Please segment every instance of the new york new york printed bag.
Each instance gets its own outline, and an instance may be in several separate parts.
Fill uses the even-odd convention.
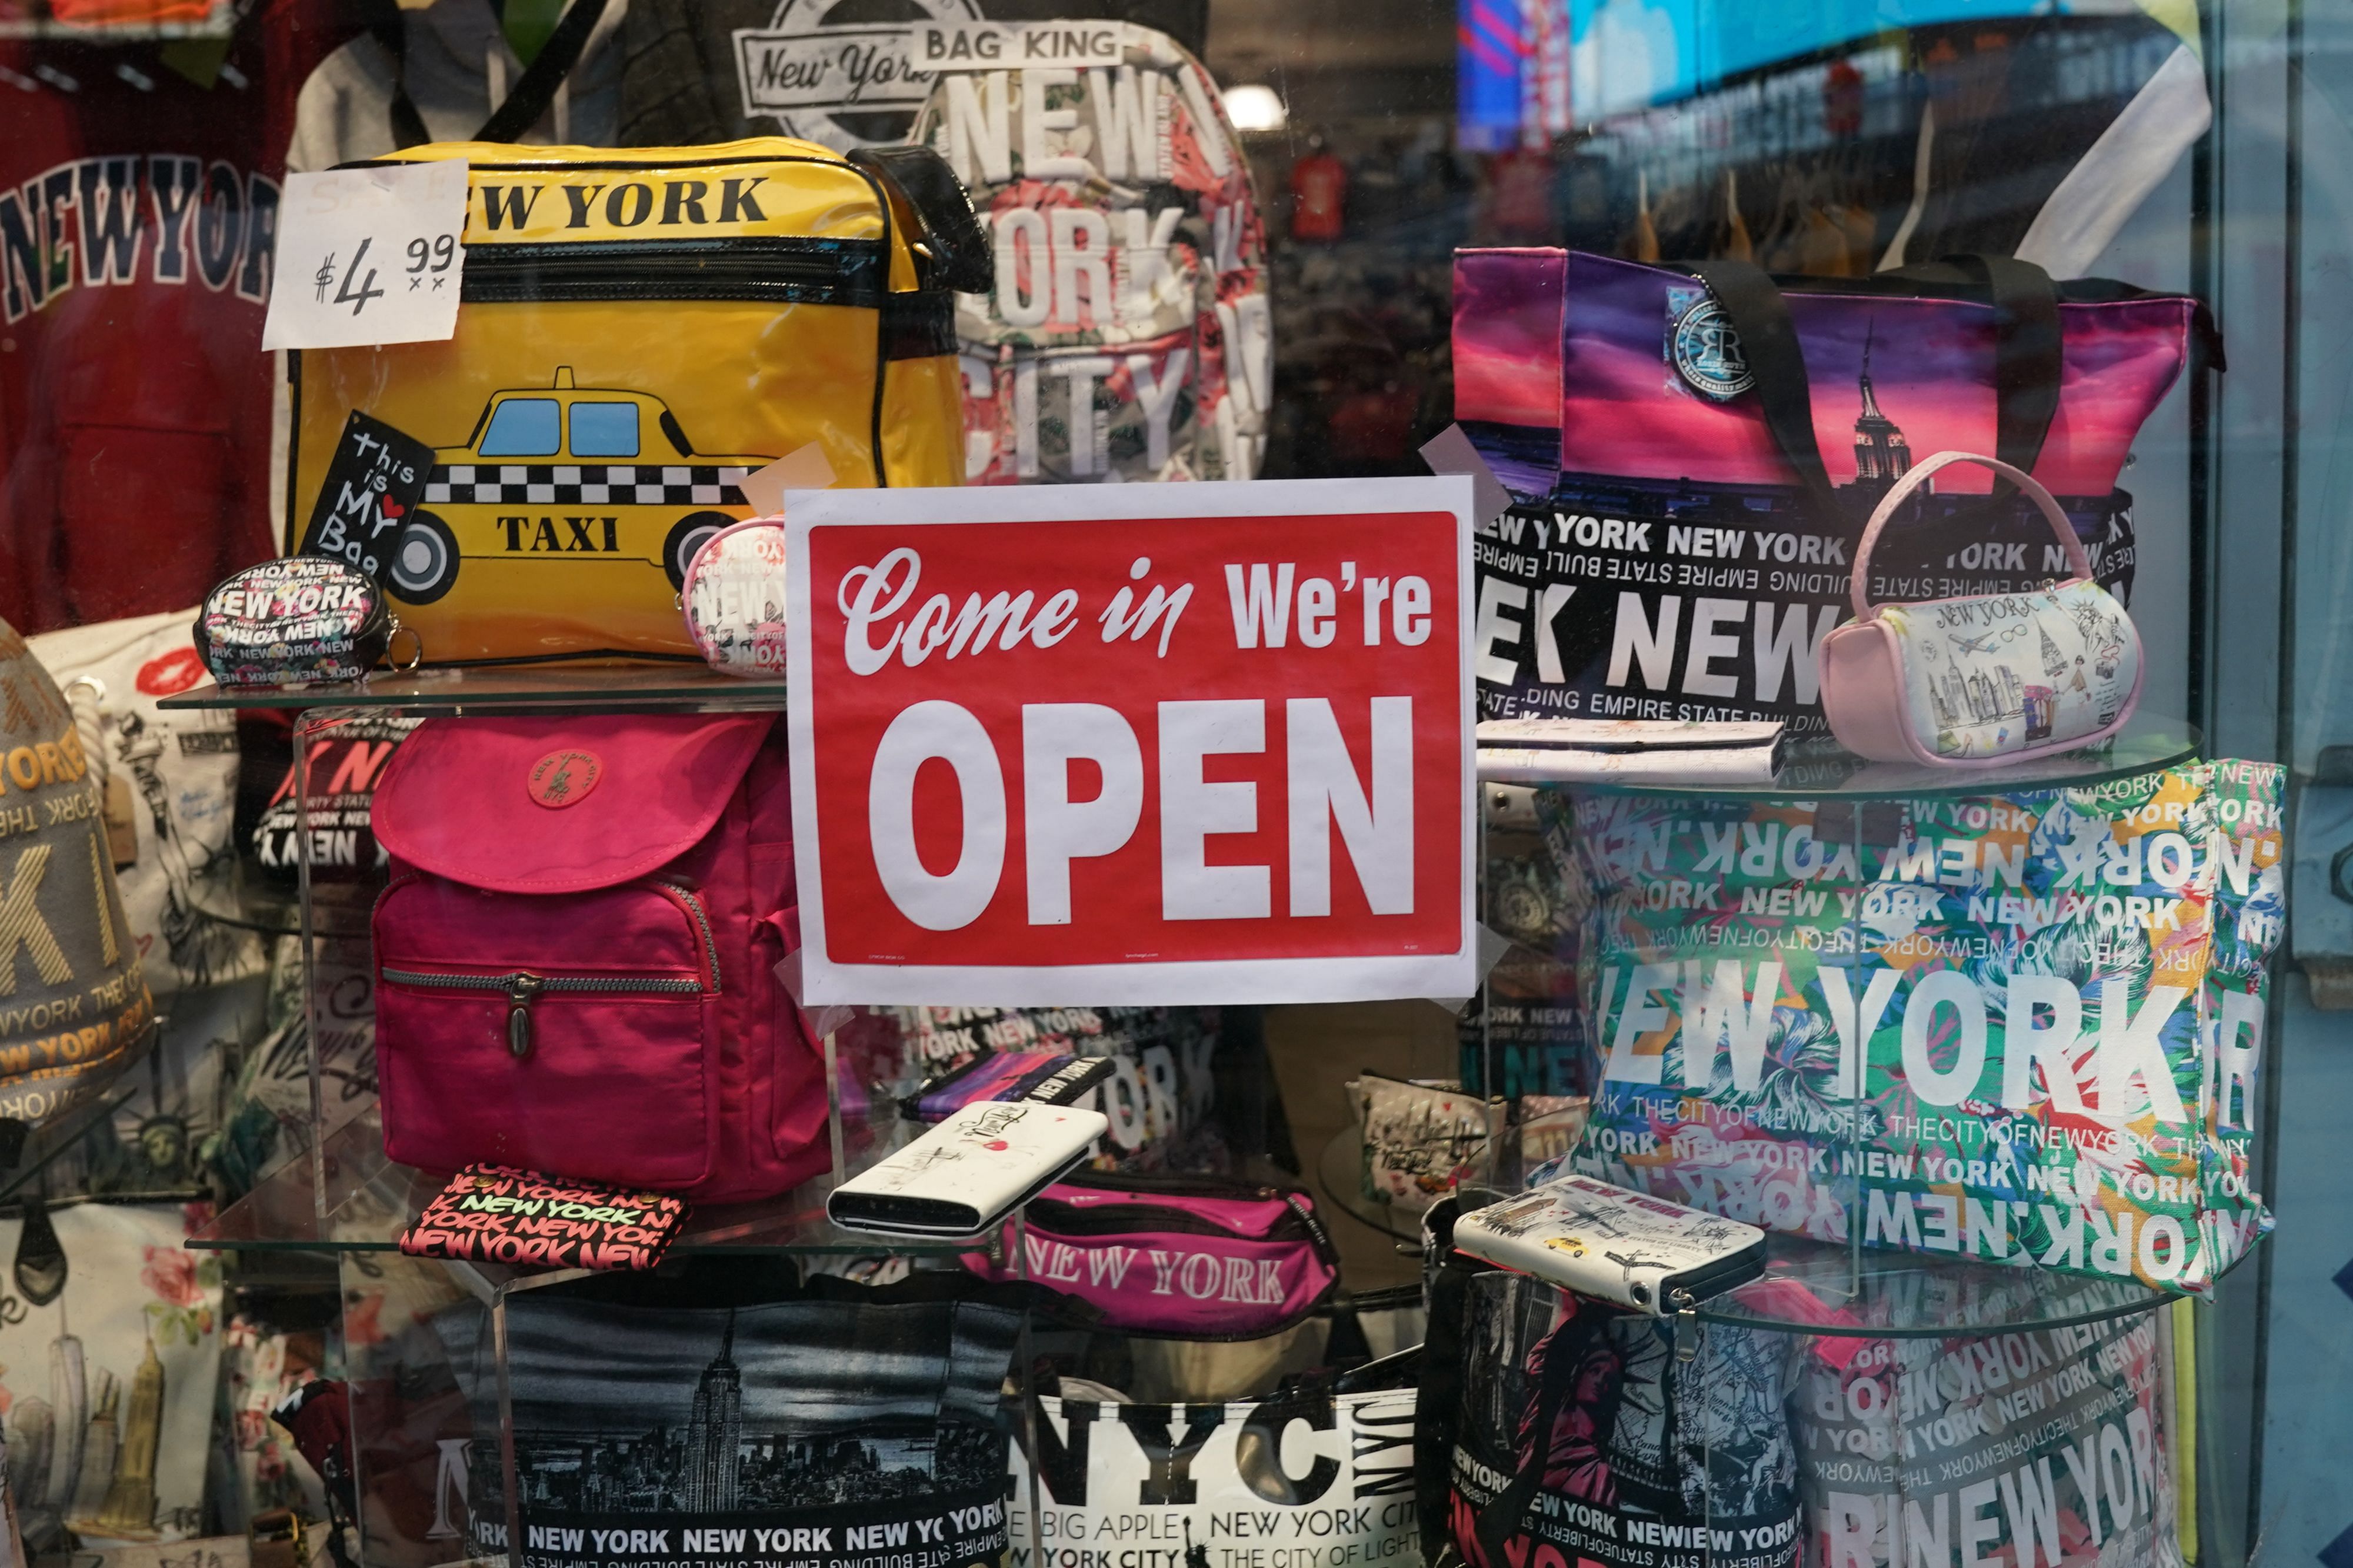
[[[965,395],[965,480],[979,483],[1250,479],[1264,451],[1271,401],[1271,331],[1263,231],[1246,159],[1213,79],[1197,58],[1165,33],[1130,23],[1057,21],[973,30],[1002,41],[996,54],[941,62],[912,138],[936,149],[970,190],[994,259],[986,283],[959,285],[955,334]],[[1073,64],[1071,41],[1083,40],[1086,57]]]
[[[2187,366],[2221,368],[2220,340],[2198,302],[2098,279],[2053,280],[2015,258],[1963,257],[1858,279],[1774,278],[1731,259],[1664,268],[1558,249],[1459,252],[1453,334],[1457,418],[1519,503],[1482,531],[1476,648],[1482,715],[1783,721],[1800,732],[1822,729],[1815,649],[1848,611],[1858,542],[1869,510],[1921,452],[1985,451],[2034,475],[2059,499],[2103,585],[2126,598],[2137,565],[2131,498],[2117,482],[2134,436]],[[1987,497],[1966,471],[1926,498],[1877,551],[1870,587],[1878,598],[2029,592],[2067,565],[2039,512],[2014,495]]]
[[[373,816],[393,871],[372,921],[377,968],[377,1055],[386,1151],[396,1161],[438,1172],[485,1162],[719,1202],[766,1197],[828,1165],[822,1066],[798,1012],[773,968],[797,942],[785,738],[776,714],[431,720],[408,737],[377,788]]]

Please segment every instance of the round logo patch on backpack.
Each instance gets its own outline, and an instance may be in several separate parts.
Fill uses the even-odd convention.
[[[601,760],[593,752],[576,749],[563,749],[548,753],[534,763],[529,773],[527,788],[532,799],[542,806],[556,809],[575,804],[594,790],[603,773]]]

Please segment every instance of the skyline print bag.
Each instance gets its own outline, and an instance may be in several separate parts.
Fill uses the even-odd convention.
[[[611,1276],[516,1294],[506,1306],[502,1368],[488,1309],[468,1299],[432,1320],[472,1415],[466,1545],[476,1554],[503,1552],[502,1408],[510,1409],[518,1520],[543,1568],[654,1568],[687,1554],[712,1568],[868,1568],[895,1561],[941,1568],[994,1566],[1006,1552],[1008,1435],[999,1409],[1019,1333],[1021,1288],[988,1287],[957,1273],[934,1273],[880,1287],[814,1278],[798,1296],[768,1294],[756,1279],[691,1270],[678,1277]]]
[[[1825,730],[1816,675],[1818,647],[1850,610],[1857,544],[1869,512],[1923,453],[1984,451],[2031,474],[2057,498],[2102,586],[2128,603],[2137,563],[2132,498],[2117,482],[2137,432],[2186,369],[2221,365],[2219,336],[2198,301],[2095,279],[2058,281],[2013,258],[1963,257],[1858,279],[1778,278],[1728,259],[1667,268],[1550,248],[1458,252],[1452,341],[1458,421],[1517,503],[1481,530],[1475,645],[1482,716],[1785,721],[1800,736]],[[2067,554],[2039,511],[2015,492],[1989,495],[1989,475],[1951,473],[1874,552],[1864,586],[1874,601],[2032,592],[2068,569]]]

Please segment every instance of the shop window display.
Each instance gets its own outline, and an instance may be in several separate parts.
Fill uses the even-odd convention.
[[[2344,1452],[2353,1238],[2330,1198],[2353,941],[2343,472],[2348,19],[2308,1],[1316,0],[0,0],[0,1255],[9,1552],[57,1562],[810,1568],[1661,1568],[2353,1563]],[[458,161],[464,216],[432,229],[393,172]],[[370,245],[322,239],[329,210],[366,210]],[[454,328],[410,309],[448,287]]]

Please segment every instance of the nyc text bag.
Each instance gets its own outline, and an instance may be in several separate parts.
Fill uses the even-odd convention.
[[[1868,516],[1920,457],[1950,449],[1987,453],[2031,474],[2057,498],[2100,585],[2128,602],[2136,559],[2131,496],[2116,485],[2135,434],[2196,355],[2219,368],[2219,341],[2198,302],[2093,279],[2058,282],[2014,258],[1961,257],[1858,279],[1779,279],[1730,259],[1668,268],[1556,249],[1466,250],[1456,257],[1453,342],[1457,419],[1519,504],[1482,530],[1476,652],[1482,716],[1786,721],[1799,733],[1823,730],[1817,650],[1850,609],[1858,571],[1873,602],[2032,592],[2070,573],[2071,553],[2036,507],[1981,472],[1952,469],[1908,503],[1863,570],[1856,551]]]
[[[1271,399],[1271,325],[1264,235],[1246,157],[1209,72],[1171,37],[1133,23],[1055,21],[927,31],[948,46],[920,63],[935,76],[912,136],[937,152],[968,189],[989,242],[988,280],[958,296],[955,331],[965,395],[965,477],[986,484],[1252,479],[1265,449]]]
[[[961,441],[951,289],[984,287],[986,261],[962,191],[921,148],[844,156],[815,144],[769,138],[698,148],[627,150],[438,142],[404,150],[402,160],[468,159],[470,174],[460,311],[450,341],[299,353],[286,548],[336,556],[380,578],[429,663],[609,655],[700,657],[677,606],[685,569],[704,540],[754,511],[741,487],[746,475],[814,445],[844,486],[956,484]]]
[[[772,1195],[829,1166],[822,1066],[798,1011],[773,972],[797,942],[784,731],[776,714],[428,720],[407,739],[376,789],[375,836],[391,855],[391,880],[375,906],[377,1058],[386,1150],[395,1160],[438,1172],[482,1162],[722,1203]]]

